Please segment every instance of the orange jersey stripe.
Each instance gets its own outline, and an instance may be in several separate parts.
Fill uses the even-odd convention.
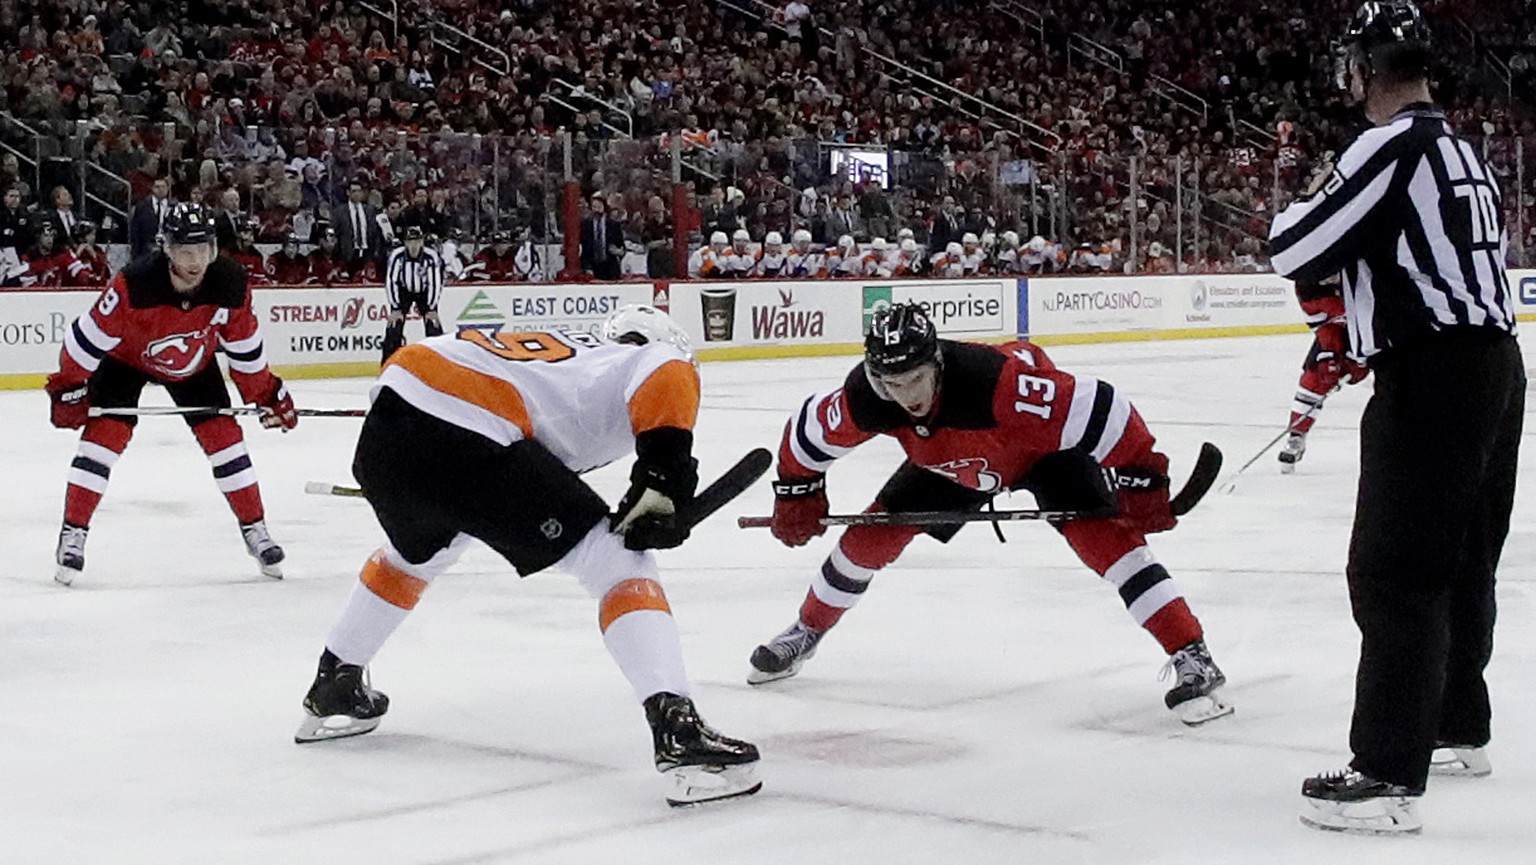
[[[689,430],[695,425],[700,403],[700,382],[697,370],[692,364],[681,360],[671,360],[657,368],[636,391],[629,401],[629,411],[633,432],[637,434],[652,429],[669,426]]]
[[[360,581],[381,599],[401,609],[410,610],[414,608],[428,585],[426,581],[405,572],[388,561],[382,551],[377,551],[369,558],[360,575]]]
[[[421,345],[417,344],[404,347],[395,353],[386,366],[396,365],[407,371],[429,387],[485,409],[511,422],[518,427],[526,438],[533,438],[533,427],[521,394],[512,383],[460,365]]]
[[[599,622],[601,630],[605,632],[615,620],[626,614],[640,610],[656,610],[670,614],[670,608],[661,586],[655,580],[636,578],[621,582],[606,593],[600,603]]]

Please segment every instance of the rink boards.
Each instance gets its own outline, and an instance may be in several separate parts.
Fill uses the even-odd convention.
[[[888,304],[914,300],[927,307],[944,337],[1002,342],[1023,335],[1043,344],[1260,335],[1304,330],[1288,281],[1271,274],[1222,274],[1191,276],[1107,276],[917,280],[566,283],[548,284],[466,284],[445,287],[440,310],[446,328],[500,331],[597,328],[609,313],[627,303],[648,303],[668,310],[689,334],[702,360],[719,360],[857,353],[871,314]],[[253,304],[262,326],[269,361],[283,376],[312,378],[367,375],[376,372],[388,309],[382,287],[262,287],[253,291]],[[0,388],[37,388],[57,366],[59,351],[70,324],[98,298],[95,289],[0,290]],[[1536,270],[1510,271],[1523,319],[1536,316]],[[406,334],[414,339],[419,323],[411,323]]]

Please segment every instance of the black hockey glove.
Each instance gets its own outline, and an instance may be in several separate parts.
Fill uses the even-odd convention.
[[[691,457],[692,432],[674,427],[662,427],[641,433],[636,439],[637,460],[631,472],[631,486],[622,499],[610,523],[613,530],[624,535],[626,549],[639,550],[677,547],[688,538],[691,528],[679,521],[679,513],[693,497],[698,483],[697,461]]]
[[[1119,505],[1112,479],[1104,468],[1087,452],[1075,448],[1051,453],[1038,460],[1025,477],[1022,486],[1033,494],[1041,510],[1058,511],[1081,511],[1112,516],[1118,511]]]

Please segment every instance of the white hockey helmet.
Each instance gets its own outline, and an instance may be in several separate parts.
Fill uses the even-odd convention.
[[[916,253],[918,247],[915,239],[911,237],[907,237],[902,239],[899,244],[901,252],[909,254]]]
[[[795,246],[800,247],[808,247],[811,243],[813,238],[810,231],[804,228],[795,230],[792,234],[792,241]]]
[[[1047,242],[1041,235],[1035,235],[1029,242],[1029,248],[1032,252],[1037,253],[1043,252],[1047,246]]]
[[[782,246],[783,240],[781,233],[776,231],[769,231],[765,237],[764,241],[764,245]]]
[[[871,247],[877,251],[884,251],[888,247],[885,237],[874,237],[871,242]]]
[[[960,242],[966,246],[978,245],[980,244],[980,240],[976,234],[971,232],[965,232]]]
[[[710,237],[710,244],[713,246],[728,246],[730,241],[725,232],[721,231],[714,231]]]
[[[1002,239],[1003,243],[1010,247],[1017,248],[1020,242],[1020,237],[1017,232],[1010,230],[1002,233]]]
[[[960,256],[964,254],[964,250],[960,242],[950,242],[947,246],[945,251],[948,256]]]
[[[745,228],[738,228],[731,234],[731,243],[751,243],[751,238],[750,234]]]
[[[912,228],[901,228],[897,234],[898,241],[910,239],[915,239],[915,234]]]
[[[856,246],[853,236],[846,234],[839,236],[837,244],[839,249],[852,248]]]
[[[679,349],[690,361],[694,361],[694,352],[686,332],[664,312],[652,306],[637,304],[621,306],[602,323],[601,336],[608,341],[642,345],[650,343],[663,343]]]

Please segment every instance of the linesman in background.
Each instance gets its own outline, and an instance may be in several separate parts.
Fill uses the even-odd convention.
[[[413,306],[423,319],[426,337],[443,334],[443,329],[438,311],[443,285],[443,265],[438,253],[426,245],[423,230],[415,225],[404,228],[404,245],[390,252],[386,269],[385,288],[390,311],[382,351],[382,363],[387,363],[393,353],[403,346],[405,319]]]
[[[1382,834],[1420,831],[1416,805],[1430,774],[1487,775],[1490,708],[1483,672],[1491,654],[1495,609],[1494,574],[1510,522],[1526,382],[1504,262],[1507,245],[1495,177],[1468,143],[1456,137],[1429,95],[1430,37],[1420,12],[1409,0],[1365,2],[1338,48],[1338,79],[1374,124],[1345,151],[1320,191],[1279,213],[1270,230],[1274,270],[1296,282],[1316,284],[1340,272],[1351,354],[1375,373],[1375,388],[1361,426],[1361,470],[1347,572],[1353,614],[1362,636],[1350,745],[1354,756],[1347,770],[1305,780],[1302,822],[1317,828]]]

